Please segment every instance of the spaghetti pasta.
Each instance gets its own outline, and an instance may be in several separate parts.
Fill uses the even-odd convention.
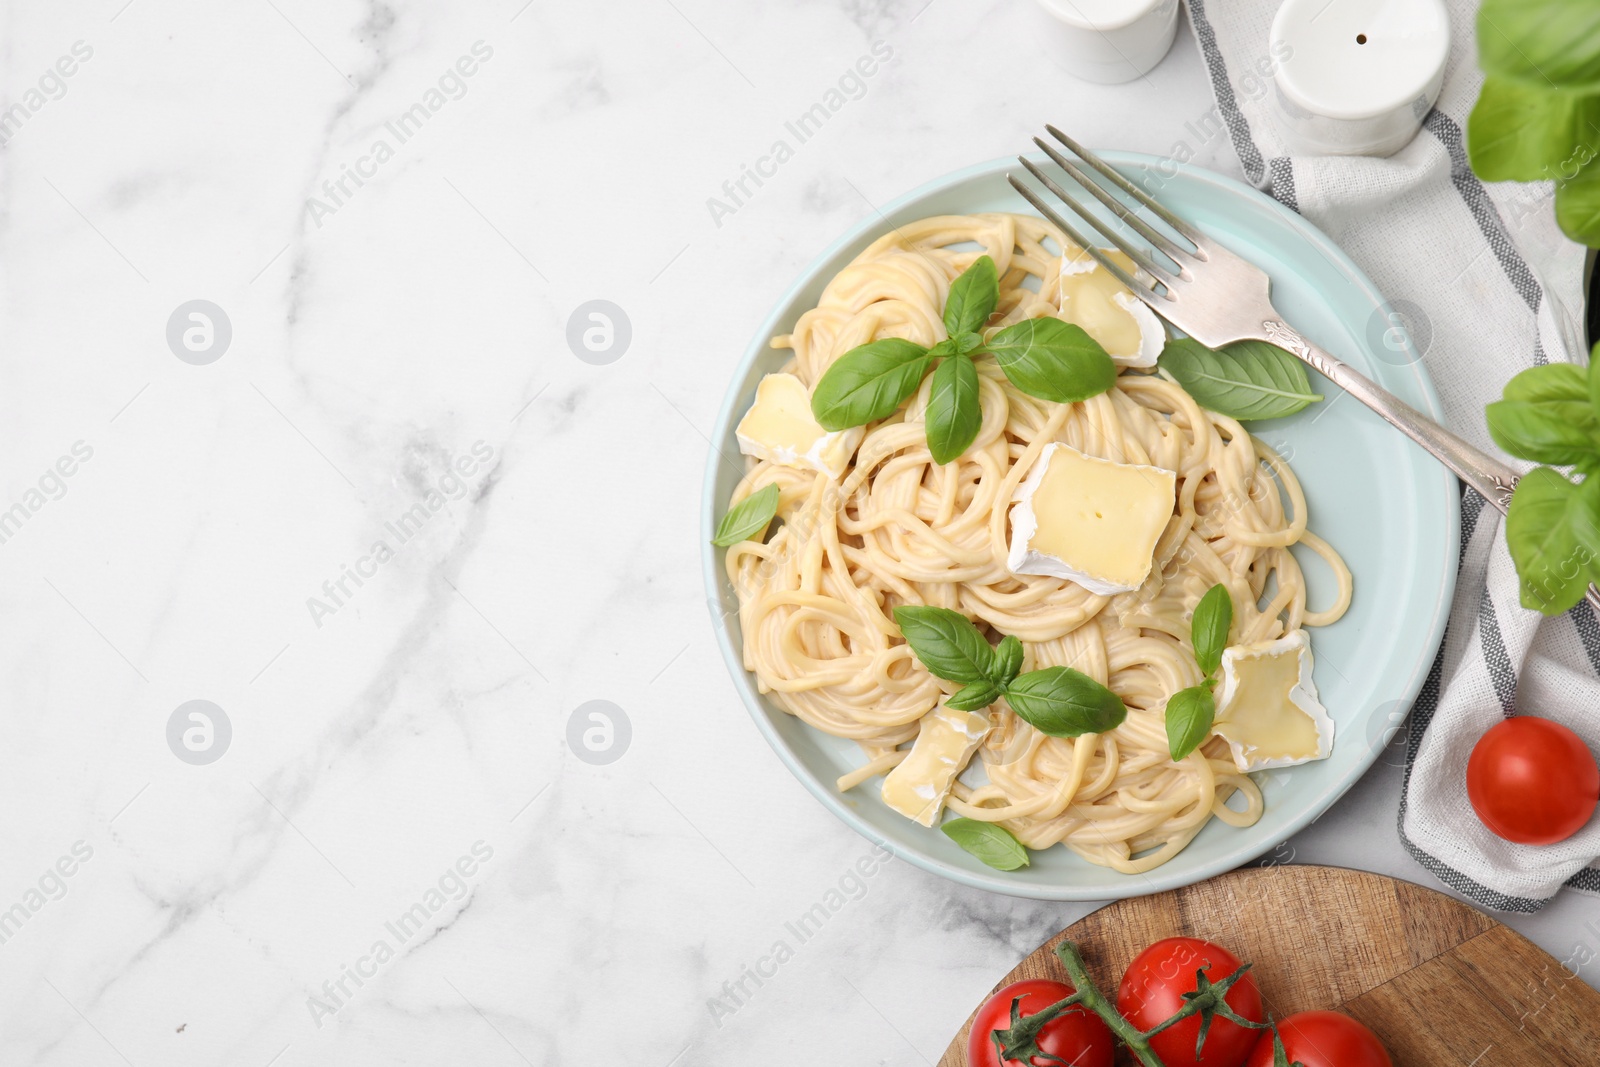
[[[994,633],[1017,635],[1026,649],[1024,670],[1069,665],[1110,687],[1129,708],[1125,722],[1108,732],[1065,739],[1044,735],[999,702],[989,711],[993,728],[979,752],[986,784],[957,784],[946,805],[961,816],[1000,823],[1031,849],[1061,843],[1087,860],[1128,873],[1148,871],[1176,855],[1214,817],[1234,826],[1251,825],[1262,814],[1262,794],[1216,737],[1178,763],[1170,759],[1162,712],[1168,695],[1203,681],[1189,642],[1189,616],[1207,588],[1222,582],[1233,597],[1238,638],[1246,643],[1337,620],[1351,602],[1351,576],[1336,551],[1306,529],[1306,498],[1287,462],[1229,418],[1202,409],[1178,384],[1158,374],[1125,370],[1109,392],[1072,405],[1039,400],[1016,389],[988,356],[977,360],[983,425],[962,457],[942,466],[931,459],[923,424],[928,382],[895,415],[868,427],[851,464],[840,477],[767,461],[753,461],[733,494],[734,503],[771,483],[779,486],[781,526],[767,543],[744,541],[728,550],[726,566],[738,596],[745,665],[771,700],[813,727],[860,744],[866,763],[838,782],[850,790],[902,760],[923,716],[959,687],[930,675],[902,639],[891,612],[901,604],[933,605],[960,611]],[[875,339],[900,336],[929,347],[945,337],[941,314],[951,281],[982,254],[992,257],[1000,277],[1000,301],[990,326],[1061,314],[1058,285],[1063,255],[1083,254],[1043,219],[1010,214],[928,218],[887,233],[836,275],[790,333],[772,342],[794,354],[787,368],[811,388],[840,354]],[[1177,473],[1177,507],[1158,543],[1150,578],[1135,592],[1106,597],[1059,578],[1014,574],[1007,568],[1008,510],[1019,484],[1051,441],[1112,461],[1158,466]],[[1317,610],[1309,606],[1295,543],[1321,556],[1338,581],[1335,601]]]

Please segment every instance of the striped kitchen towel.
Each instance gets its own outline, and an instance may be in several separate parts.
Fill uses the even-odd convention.
[[[1407,329],[1439,389],[1447,426],[1480,447],[1498,454],[1485,429],[1484,410],[1514,373],[1538,363],[1587,360],[1582,323],[1583,249],[1561,235],[1553,220],[1551,183],[1484,185],[1468,167],[1463,132],[1482,77],[1476,63],[1473,0],[1449,0],[1454,38],[1442,94],[1414,140],[1388,159],[1292,155],[1274,128],[1269,30],[1276,5],[1268,0],[1187,0],[1189,16],[1214,88],[1215,108],[1189,128],[1227,130],[1248,179],[1325,230],[1371,276]],[[1517,579],[1502,536],[1500,514],[1470,490],[1464,494],[1460,575],[1444,644],[1397,744],[1407,766],[1397,821],[1402,842],[1418,862],[1446,885],[1486,908],[1530,913],[1543,907],[1563,886],[1600,894],[1600,818],[1562,844],[1543,847],[1512,845],[1490,834],[1473,815],[1465,791],[1465,766],[1474,742],[1494,723],[1518,710],[1565,723],[1600,752],[1600,626],[1587,603],[1549,621],[1519,605]]]

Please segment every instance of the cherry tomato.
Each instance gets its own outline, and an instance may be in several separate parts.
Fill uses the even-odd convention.
[[[1066,983],[1043,979],[1032,979],[1014,983],[999,990],[980,1009],[974,1020],[968,1047],[968,1067],[1020,1067],[1020,1060],[1001,1060],[992,1033],[1010,1028],[1012,1001],[1020,997],[1019,1011],[1024,1018],[1072,995],[1074,988]],[[1036,1039],[1040,1050],[1060,1060],[1037,1056],[1030,1057],[1034,1067],[1060,1067],[1063,1061],[1073,1067],[1113,1067],[1114,1041],[1109,1029],[1101,1018],[1082,1006],[1074,1006],[1044,1025]]]
[[[1467,765],[1467,786],[1469,801],[1482,823],[1497,836],[1515,843],[1535,845],[1553,844],[1572,836],[1587,823],[1600,801],[1600,766],[1577,733],[1555,722],[1519,715],[1497,724],[1485,733],[1475,745]]]
[[[1139,1030],[1149,1030],[1186,1006],[1183,994],[1198,989],[1197,971],[1203,969],[1211,983],[1220,983],[1241,967],[1240,959],[1218,945],[1199,939],[1175,936],[1152,944],[1130,963],[1117,993],[1118,1011]],[[1151,1046],[1167,1067],[1242,1067],[1262,1031],[1246,1028],[1219,1016],[1213,1018],[1198,1059],[1196,1049],[1201,1020],[1197,1014],[1151,1037]],[[1224,999],[1231,1010],[1242,1018],[1258,1023],[1264,1020],[1261,997],[1253,976],[1247,973],[1232,986]]]
[[[1276,1022],[1289,1063],[1299,1062],[1304,1067],[1393,1067],[1391,1059],[1375,1034],[1358,1020],[1336,1011],[1305,1011],[1288,1016]],[[1274,1044],[1271,1030],[1263,1031],[1246,1067],[1274,1067]]]

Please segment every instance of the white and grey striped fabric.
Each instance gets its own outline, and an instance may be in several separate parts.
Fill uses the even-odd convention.
[[[1273,128],[1268,30],[1277,5],[1271,0],[1187,0],[1192,27],[1209,71],[1217,108],[1249,180],[1320,226],[1362,266],[1403,317],[1442,398],[1447,425],[1481,447],[1491,449],[1482,414],[1511,375],[1537,363],[1586,360],[1581,319],[1584,250],[1563,237],[1553,223],[1550,183],[1484,185],[1470,172],[1462,132],[1482,78],[1475,61],[1472,0],[1450,0],[1454,37],[1443,93],[1415,139],[1389,159],[1293,156]],[[1600,894],[1600,818],[1563,844],[1539,848],[1509,844],[1488,833],[1472,813],[1465,793],[1464,768],[1473,743],[1494,721],[1518,711],[1565,722],[1600,752],[1600,624],[1586,604],[1550,621],[1521,607],[1498,512],[1469,490],[1464,497],[1460,576],[1446,639],[1404,731],[1406,770],[1398,817],[1400,839],[1421,865],[1454,890],[1488,908],[1529,913],[1542,907],[1563,887]]]

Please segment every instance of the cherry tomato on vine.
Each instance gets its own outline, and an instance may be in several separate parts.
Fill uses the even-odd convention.
[[[1306,1067],[1393,1067],[1391,1059],[1376,1035],[1358,1020],[1335,1011],[1306,1011],[1287,1016],[1276,1023],[1283,1043],[1287,1062],[1297,1062]],[[1272,1030],[1265,1030],[1248,1060],[1247,1067],[1274,1067],[1274,1047]]]
[[[1065,983],[1043,979],[1032,979],[1011,984],[996,992],[979,1010],[974,1020],[968,1047],[968,1067],[1017,1067],[1022,1060],[1001,1060],[992,1033],[1011,1027],[1011,1008],[1013,1000],[1021,998],[1018,1008],[1022,1017],[1030,1016],[1074,994],[1073,987]],[[1031,1057],[1033,1067],[1060,1067],[1063,1061],[1073,1067],[1113,1067],[1114,1041],[1109,1029],[1099,1016],[1078,1004],[1043,1025],[1036,1039],[1039,1049],[1060,1060],[1039,1056]]]
[[[1485,733],[1474,746],[1467,767],[1468,798],[1479,819],[1493,834],[1515,843],[1534,845],[1554,844],[1573,835],[1588,822],[1600,800],[1600,767],[1580,737],[1569,728],[1545,719],[1519,716],[1501,721]]]
[[[1197,970],[1204,969],[1211,984],[1220,983],[1239,969],[1242,962],[1227,950],[1209,941],[1177,936],[1153,943],[1131,962],[1123,978],[1117,996],[1117,1010],[1138,1029],[1148,1031],[1186,1006],[1183,994],[1198,990]],[[1167,1067],[1242,1067],[1262,1031],[1247,1028],[1220,1016],[1213,1018],[1198,1059],[1195,1052],[1202,1020],[1193,1016],[1149,1038],[1153,1049]],[[1246,972],[1228,991],[1223,1000],[1236,1015],[1253,1022],[1263,1022],[1264,1016],[1259,990],[1252,975]]]

